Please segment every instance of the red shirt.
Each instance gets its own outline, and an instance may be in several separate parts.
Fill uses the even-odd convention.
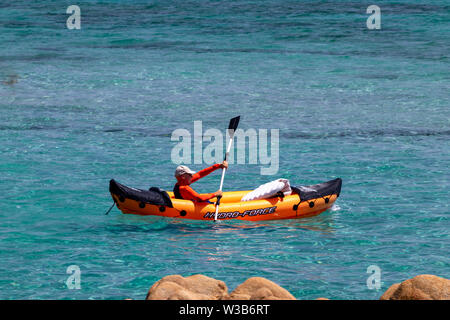
[[[201,201],[205,201],[215,197],[214,193],[199,194],[188,185],[179,185],[179,191],[183,199],[201,202]],[[193,175],[192,174],[191,183],[192,183],[220,168],[221,164],[216,164],[197,172]]]

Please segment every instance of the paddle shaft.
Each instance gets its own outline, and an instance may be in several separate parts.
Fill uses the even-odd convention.
[[[233,140],[234,132],[230,133],[230,137],[226,153],[224,160],[227,161],[229,153]],[[214,220],[217,221],[218,209],[219,211],[220,200],[222,196],[218,196],[220,197],[217,197],[216,208],[215,213]],[[226,171],[226,168],[223,168],[219,190],[222,191],[224,179]]]

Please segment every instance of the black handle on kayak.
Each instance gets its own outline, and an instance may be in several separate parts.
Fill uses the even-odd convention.
[[[217,196],[216,199],[217,197],[216,206],[220,205],[220,201],[222,197],[223,196]]]

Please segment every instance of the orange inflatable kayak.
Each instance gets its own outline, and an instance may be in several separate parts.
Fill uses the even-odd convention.
[[[224,192],[219,207],[218,220],[231,220],[235,219],[253,221],[302,218],[319,214],[330,208],[339,196],[341,190],[342,180],[338,178],[330,181],[315,185],[295,187],[291,186],[293,194],[286,196],[276,196],[265,199],[241,202],[241,198],[250,191],[240,191]],[[111,179],[109,189],[116,206],[125,214],[152,215],[186,219],[205,220],[214,220],[215,210],[215,204],[206,202],[194,202],[190,200],[175,199],[173,192],[168,192],[154,187],[147,190],[136,189],[125,186]],[[216,197],[210,200],[215,203]]]

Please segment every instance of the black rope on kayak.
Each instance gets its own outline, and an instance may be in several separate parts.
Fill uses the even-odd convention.
[[[115,200],[114,202],[107,212],[106,211],[105,215],[108,215],[111,210],[112,210],[116,203],[115,204]]]

